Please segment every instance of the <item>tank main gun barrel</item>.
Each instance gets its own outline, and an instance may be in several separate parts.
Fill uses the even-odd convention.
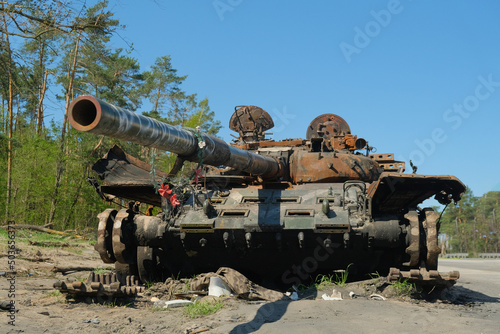
[[[226,166],[258,176],[267,178],[280,176],[282,169],[279,162],[271,157],[261,155],[233,147],[216,137],[187,128],[179,128],[113,105],[100,100],[92,96],[81,96],[72,101],[69,107],[68,114],[70,124],[77,130],[107,136],[132,142],[142,145],[172,152],[189,161],[215,166]],[[198,154],[200,149],[203,154]]]

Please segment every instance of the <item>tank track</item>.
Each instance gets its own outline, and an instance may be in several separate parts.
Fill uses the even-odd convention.
[[[450,287],[456,283],[460,276],[459,271],[451,271],[446,273],[435,270],[428,270],[424,267],[420,267],[419,269],[411,269],[406,271],[395,268],[391,268],[387,277],[388,281],[393,283],[399,280],[407,280],[411,283],[418,283],[419,285],[423,285],[441,287]]]
[[[65,294],[81,298],[91,297],[94,298],[105,298],[110,299],[135,297],[139,293],[144,292],[145,286],[140,284],[135,275],[129,275],[124,277],[124,285],[118,279],[116,273],[98,274],[94,273],[90,273],[86,282],[75,281],[71,282],[58,281],[54,283],[54,288]],[[391,268],[387,278],[388,282],[394,283],[399,280],[407,280],[411,283],[416,283],[420,285],[440,287],[452,287],[460,277],[459,271],[441,272],[434,270],[430,270],[422,267],[405,271],[397,268]]]
[[[139,281],[135,275],[129,275],[124,277],[122,284],[115,273],[98,274],[91,272],[86,282],[75,281],[73,282],[65,282],[60,280],[54,283],[54,288],[65,294],[72,295],[79,297],[115,298],[124,298],[133,297],[138,293],[144,292],[145,286],[139,284]]]

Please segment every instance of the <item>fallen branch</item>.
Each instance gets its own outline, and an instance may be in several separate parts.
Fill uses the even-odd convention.
[[[21,229],[27,229],[34,230],[47,233],[61,235],[69,235],[67,233],[51,229],[40,226],[24,224],[17,224],[15,225],[8,225],[12,227],[10,228]],[[7,229],[9,227],[7,226],[1,226],[5,229]]]
[[[68,247],[71,245],[67,242],[63,242],[65,243],[54,241],[44,241],[42,242],[29,240],[30,245],[38,246],[51,247]]]
[[[63,267],[59,267],[55,266],[52,270],[54,272],[60,272],[64,275],[71,272],[86,271],[94,271],[95,268],[93,267],[77,266]]]
[[[19,259],[21,259],[32,262],[44,262],[52,260],[48,257],[40,257],[30,258],[22,257]]]

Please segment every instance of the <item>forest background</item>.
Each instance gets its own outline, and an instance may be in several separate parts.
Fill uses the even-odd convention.
[[[61,123],[49,118],[45,111],[56,100],[63,103],[65,111],[73,99],[80,95],[93,95],[112,104],[134,111],[141,110],[141,106],[148,105],[151,109],[143,114],[176,125],[192,127],[200,126],[203,131],[215,135],[221,127],[209,105],[208,99],[200,99],[195,93],[183,91],[182,84],[188,76],[179,74],[172,66],[170,55],[160,55],[148,70],[142,71],[138,60],[130,56],[132,49],[114,48],[110,42],[113,36],[124,28],[109,9],[107,1],[102,1],[91,7],[83,6],[78,1],[0,1],[0,209],[0,220],[4,225],[11,221],[21,224],[47,225],[60,230],[94,230],[97,226],[97,214],[107,207],[87,181],[87,177],[92,175],[91,165],[104,154],[117,140],[77,132],[69,126],[66,111]],[[443,251],[476,253],[485,252],[500,252],[498,208],[500,192],[492,191],[476,198],[469,188],[459,203],[450,205],[444,210],[441,221]],[[154,158],[158,169],[169,170],[174,157],[167,153],[154,151],[126,142],[118,143],[129,154],[148,162]]]

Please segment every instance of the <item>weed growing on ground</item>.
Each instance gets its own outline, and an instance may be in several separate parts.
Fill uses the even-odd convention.
[[[52,291],[46,294],[46,297],[57,297],[62,295],[62,294],[59,290],[56,290]]]
[[[112,270],[112,268],[110,267],[106,267],[102,268],[102,267],[100,268],[96,268],[92,271],[96,274],[104,274],[110,270]]]
[[[57,303],[65,303],[67,302],[65,298],[62,293],[58,290],[53,290],[55,291],[48,292],[45,296],[45,298],[55,297]]]
[[[346,284],[348,278],[349,272],[348,270],[352,263],[347,266],[347,267],[343,272],[335,274],[335,280],[333,281],[337,286],[344,287]]]
[[[395,291],[397,296],[406,296],[410,297],[413,293],[418,292],[415,284],[410,283],[407,279],[398,279],[397,281],[393,283],[393,287]]]
[[[145,289],[148,290],[152,288],[154,286],[155,282],[146,280],[144,282]]]
[[[318,291],[326,288],[334,284],[334,281],[333,274],[331,275],[318,275],[315,280],[315,283],[311,286],[318,290]]]
[[[201,302],[197,301],[192,304],[188,305],[184,307],[184,313],[190,318],[196,318],[207,315],[215,313],[223,308],[224,304],[219,300],[214,300],[212,301],[203,301]]]

